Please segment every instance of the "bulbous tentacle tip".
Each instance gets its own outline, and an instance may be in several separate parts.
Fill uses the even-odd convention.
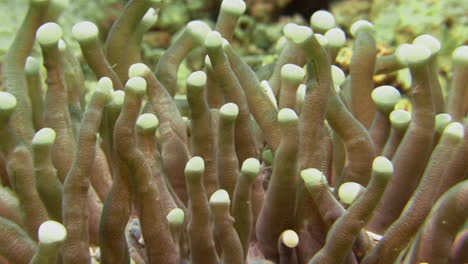
[[[150,113],[144,113],[138,117],[137,122],[136,124],[138,129],[142,131],[149,131],[153,133],[154,134],[159,126],[159,120],[154,114]]]
[[[186,175],[189,176],[193,174],[200,174],[204,172],[205,166],[204,160],[200,157],[198,156],[194,156],[196,157],[193,157],[186,163],[185,172]]]
[[[143,96],[145,93],[147,84],[145,79],[141,77],[137,76],[129,79],[125,85],[125,90],[128,91],[135,93],[138,96]]]
[[[346,42],[346,36],[343,30],[339,28],[335,27],[336,28],[332,28],[327,31],[326,31],[324,36],[328,39],[328,43],[330,47],[343,47]]]
[[[294,248],[298,246],[299,242],[299,237],[297,233],[293,230],[290,229],[283,231],[280,236],[281,242],[285,245],[290,248]]]
[[[411,121],[411,114],[407,111],[402,109],[398,109],[391,112],[389,117],[392,126],[398,129],[406,129]]]
[[[458,122],[452,122],[446,126],[443,132],[443,136],[448,136],[457,140],[462,140],[464,136],[464,129],[463,124],[462,124]]]
[[[260,163],[258,159],[254,158],[248,158],[242,163],[241,172],[247,175],[252,177],[256,177],[258,175],[260,168]]]
[[[366,20],[359,20],[357,21],[351,25],[350,32],[353,37],[357,37],[357,36],[361,31],[365,30],[370,32],[374,32],[374,25],[370,22]]]
[[[201,71],[194,71],[196,72],[192,72],[187,79],[187,85],[188,85],[194,88],[201,88],[205,87],[207,79],[207,76],[205,72]]]
[[[171,210],[166,217],[167,221],[172,224],[181,225],[184,223],[185,219],[185,215],[183,210],[179,208],[175,208]]]
[[[401,99],[401,95],[399,91],[395,87],[388,85],[384,85],[376,88],[372,91],[371,96],[372,99],[377,106],[382,111],[388,112],[392,111],[396,103]]]
[[[378,156],[373,160],[372,169],[373,172],[383,175],[389,175],[393,174],[393,170],[394,170],[392,162],[387,158],[383,156]]]
[[[196,20],[188,23],[186,29],[187,31],[198,43],[203,44],[207,35],[212,31],[211,29],[206,23],[201,21]]]
[[[417,37],[413,40],[413,44],[420,45],[427,47],[432,55],[433,55],[439,52],[441,48],[441,44],[439,40],[436,38],[428,34],[424,34]]]
[[[224,104],[220,109],[220,113],[223,117],[234,120],[235,119],[237,118],[239,111],[238,106],[234,103],[226,103],[228,104]]]
[[[462,64],[467,65],[468,63],[468,45],[463,45],[465,46],[461,46],[455,49],[452,54],[452,59],[454,63],[458,64]]]
[[[36,33],[36,39],[41,46],[44,46],[57,45],[58,41],[62,38],[63,34],[63,31],[61,27],[57,24],[53,22],[49,22],[44,24],[39,27]]]
[[[246,3],[242,0],[223,0],[220,7],[221,11],[236,16],[240,16],[245,12],[246,8]]]
[[[32,145],[35,146],[50,146],[54,144],[56,138],[56,134],[54,130],[51,128],[43,128],[38,131],[37,131],[32,140]]]
[[[334,15],[328,11],[324,10],[320,10],[313,13],[310,19],[310,24],[312,28],[322,31],[326,31],[336,26],[336,23]]]
[[[339,187],[338,191],[338,195],[341,201],[342,201],[347,204],[352,204],[356,199],[365,189],[365,187],[364,187],[358,183],[354,182],[346,182]]]
[[[451,115],[447,113],[440,113],[435,116],[435,129],[437,133],[443,133],[444,129],[448,126],[447,125],[451,123],[453,119]]]
[[[10,93],[6,92],[0,91],[0,110],[3,112],[8,112],[12,111],[16,108],[17,104],[17,100],[15,96]]]
[[[206,36],[206,38],[204,42],[205,47],[209,48],[213,48],[222,47],[222,37],[220,33],[216,31],[210,31]]]
[[[40,69],[40,64],[39,60],[34,57],[30,56],[28,56],[26,60],[25,67],[25,73],[31,75],[39,73]]]
[[[142,63],[135,63],[130,66],[128,72],[129,78],[140,76],[141,77],[146,76],[146,75],[151,73],[151,71],[149,67],[146,64]]]
[[[282,108],[278,113],[278,121],[280,125],[285,126],[292,124],[294,124],[298,122],[298,117],[295,111],[289,108]]]
[[[99,79],[96,91],[95,92],[103,94],[105,96],[106,96],[107,101],[110,102],[112,99],[113,89],[113,85],[112,80],[108,77],[103,77]]]
[[[75,39],[79,42],[85,42],[94,41],[98,39],[99,31],[98,27],[93,23],[88,21],[83,21],[76,24],[72,27],[72,34]]]
[[[305,169],[300,172],[300,175],[302,179],[307,186],[312,186],[322,184],[327,184],[327,181],[325,175],[319,170],[315,168],[307,168],[309,169]]]
[[[283,33],[286,38],[293,42],[297,44],[300,44],[304,42],[313,35],[313,31],[310,27],[304,26],[300,26],[294,23],[287,23],[283,28]]]
[[[305,76],[305,72],[303,68],[298,66],[294,64],[286,64],[282,66],[281,71],[281,78],[286,81],[290,83],[300,83],[304,80]]]
[[[230,204],[230,200],[229,195],[227,191],[223,189],[219,189],[211,195],[210,200],[210,204]]]
[[[49,244],[60,242],[64,241],[65,240],[67,236],[67,232],[65,227],[60,223],[55,221],[46,221],[41,224],[38,231],[38,236],[40,243]]]

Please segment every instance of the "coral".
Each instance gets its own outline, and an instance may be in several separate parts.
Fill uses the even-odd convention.
[[[435,37],[421,32],[395,49],[381,52],[379,27],[366,20],[359,20],[344,28],[339,27],[342,19],[323,9],[306,21],[290,17],[270,27],[256,26],[254,20],[243,14],[253,7],[274,13],[290,1],[260,1],[222,0],[216,21],[188,20],[194,17],[206,20],[217,1],[193,1],[181,7],[183,1],[129,0],[108,28],[102,23],[75,21],[60,15],[69,2],[65,0],[30,0],[26,15],[3,59],[0,107],[0,263],[143,263],[332,263],[361,264],[402,263],[465,263],[468,210],[468,144],[466,115],[468,111],[468,47],[457,45],[452,54],[450,82],[440,84],[438,57],[449,49]],[[151,58],[147,35],[162,31],[170,36],[156,61]],[[407,91],[391,85],[392,75],[406,69],[412,77]],[[352,49],[345,72],[337,66],[342,48]],[[248,63],[252,44],[257,46],[255,68]]]

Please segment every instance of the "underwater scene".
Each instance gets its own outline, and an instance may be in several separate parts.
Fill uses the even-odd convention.
[[[391,264],[468,264],[468,0],[111,0],[0,0],[0,264]]]

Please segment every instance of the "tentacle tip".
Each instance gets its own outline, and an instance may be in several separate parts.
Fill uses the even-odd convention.
[[[187,79],[187,85],[196,88],[201,88],[205,87],[207,79],[207,76],[205,72],[201,71],[195,71],[190,74]]]
[[[0,91],[0,110],[3,111],[7,112],[12,111],[16,108],[17,104],[17,100],[15,96],[10,93],[6,92]]]
[[[339,28],[331,28],[333,29],[329,29],[325,34],[325,36],[328,40],[329,46],[334,47],[343,47],[346,42],[346,36],[343,30]]]
[[[171,210],[166,217],[167,221],[172,224],[181,225],[184,223],[185,219],[185,214],[183,210],[179,208],[175,208]]]
[[[365,188],[361,185],[359,183],[353,182],[347,182],[343,184],[342,184],[339,189],[338,191],[338,195],[341,201],[342,201],[347,204],[352,204]]]
[[[237,105],[234,103],[225,103],[220,109],[220,115],[224,117],[233,120],[237,118],[239,110]]]
[[[221,11],[236,16],[240,16],[245,12],[246,8],[246,3],[242,0],[223,0],[220,7]]]
[[[83,21],[76,24],[72,27],[72,34],[75,39],[79,42],[84,42],[93,41],[97,40],[99,34],[99,30],[97,26],[93,23],[88,21]]]
[[[360,32],[364,30],[371,32],[375,31],[374,30],[374,25],[370,22],[366,20],[359,20],[357,21],[351,25],[350,32],[353,37],[356,37],[359,33]]]
[[[53,145],[55,141],[56,135],[55,131],[51,128],[42,128],[35,134],[32,140],[32,145]]]
[[[437,53],[439,52],[441,48],[441,44],[439,40],[436,38],[428,34],[424,34],[417,37],[413,40],[413,44],[421,45],[427,47],[432,55]]]
[[[294,124],[298,122],[298,117],[295,111],[289,108],[282,108],[278,113],[278,121],[280,125],[285,125]]]
[[[286,64],[282,66],[281,71],[281,78],[286,81],[292,83],[297,83],[298,86],[304,80],[305,76],[305,72],[303,68],[298,66],[294,64]]]
[[[204,42],[205,47],[211,48],[215,48],[223,46],[222,45],[222,37],[220,33],[216,31],[212,31],[206,35],[206,38]]]
[[[144,113],[138,117],[136,124],[138,129],[142,130],[143,131],[150,131],[154,134],[159,126],[159,121],[157,117],[154,114],[150,113]]]
[[[291,41],[297,44],[300,44],[304,42],[313,35],[313,31],[310,27],[304,26],[300,26],[294,23],[287,23],[283,28],[283,35]]]
[[[443,136],[448,136],[455,139],[460,140],[462,140],[464,136],[464,129],[463,124],[462,124],[458,122],[453,122],[449,124],[448,124],[444,130],[443,132]]]
[[[129,78],[135,77],[138,76],[143,77],[151,73],[151,71],[149,67],[146,64],[142,63],[135,63],[130,66],[128,72]]]
[[[325,48],[329,46],[328,37],[327,39],[324,35],[317,33],[315,33],[314,36],[315,38],[321,46]]]
[[[298,246],[299,242],[299,237],[297,233],[293,230],[291,230],[289,229],[282,232],[280,236],[281,240],[282,243],[286,246],[290,248],[294,248]]]
[[[331,67],[331,71],[333,82],[336,85],[341,86],[345,81],[346,77],[344,72],[342,69],[335,65],[332,65]]]
[[[188,32],[198,43],[204,43],[206,36],[211,32],[211,28],[204,22],[196,20],[197,21],[192,21],[188,23],[186,28]]]
[[[53,22],[49,22],[44,24],[39,27],[36,33],[36,38],[40,45],[45,46],[56,45],[63,35],[63,31],[61,27],[57,24]]]
[[[401,99],[401,95],[399,91],[394,87],[389,85],[384,85],[376,88],[372,91],[371,96],[372,99],[377,106],[381,111],[388,112],[392,111],[396,103]]]
[[[372,168],[373,172],[380,174],[388,175],[388,176],[392,174],[394,169],[393,166],[392,162],[387,158],[383,156],[377,156],[373,161]]]
[[[254,158],[248,158],[242,163],[241,172],[250,176],[255,177],[258,175],[260,168],[260,163],[258,159]]]
[[[66,239],[67,233],[66,229],[61,223],[54,221],[46,221],[41,224],[38,231],[38,236],[39,240],[41,243],[50,244],[64,241]]]
[[[310,19],[310,23],[311,27],[317,30],[324,31],[326,31],[336,26],[336,23],[334,15],[330,12],[325,10],[320,10],[313,13]]]
[[[391,122],[392,126],[398,129],[406,129],[411,121],[411,114],[407,111],[402,109],[398,109],[391,112],[389,117]]]
[[[107,100],[110,101],[112,100],[113,86],[112,80],[108,77],[103,77],[99,79],[96,91],[106,96]]]
[[[138,96],[143,96],[145,93],[147,84],[145,79],[141,77],[137,76],[129,79],[125,85],[125,87],[126,91],[130,91],[134,93]]]
[[[464,45],[455,49],[452,54],[452,59],[454,63],[459,64],[464,64],[464,65],[468,64],[468,45]]]
[[[212,194],[209,201],[211,205],[216,204],[230,204],[230,199],[229,195],[227,191],[223,189],[219,189]]]
[[[446,128],[448,124],[452,122],[452,120],[453,120],[451,115],[447,113],[440,113],[435,116],[435,128],[436,132],[441,133],[443,133],[444,129]]]
[[[431,54],[430,50],[425,46],[415,44],[411,45],[408,45],[402,46],[398,50],[397,54],[396,55],[398,59],[406,64],[411,65],[415,65],[426,62],[429,58],[430,58]]]
[[[25,70],[26,74],[33,75],[31,74],[36,74],[38,73],[40,69],[40,65],[39,60],[34,57],[30,56],[28,56],[25,63]]]
[[[185,172],[186,175],[190,175],[194,173],[197,174],[203,173],[205,168],[205,164],[203,159],[201,157],[197,156],[193,157],[186,163]]]
[[[312,186],[322,184],[327,184],[327,181],[325,175],[319,170],[315,168],[307,168],[309,169],[305,169],[300,172],[300,175],[302,179],[307,186]]]

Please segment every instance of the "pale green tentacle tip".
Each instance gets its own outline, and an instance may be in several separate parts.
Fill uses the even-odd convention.
[[[208,55],[206,55],[205,58],[205,66],[209,68],[210,69],[212,69],[213,65],[212,67],[212,63],[211,60]]]
[[[200,44],[204,43],[206,36],[211,32],[211,28],[205,23],[201,21],[195,20],[197,21],[192,21],[188,23],[186,28],[188,33]]]
[[[293,230],[288,229],[288,230],[283,231],[280,236],[281,240],[282,243],[286,246],[290,248],[294,248],[298,246],[299,242],[299,237],[297,233]]]
[[[99,31],[98,27],[93,23],[88,21],[84,21],[76,24],[72,27],[72,34],[75,39],[79,42],[83,42],[94,41],[98,39]]]
[[[424,34],[417,37],[413,40],[413,44],[421,45],[427,47],[432,55],[437,53],[439,52],[441,48],[441,44],[439,40],[436,38],[428,34]]]
[[[67,46],[66,42],[62,39],[61,38],[58,42],[58,47],[60,52],[64,52],[67,48]]]
[[[199,174],[204,172],[205,166],[204,160],[200,157],[198,156],[194,156],[196,157],[192,157],[186,164],[185,171],[185,175],[195,173]]]
[[[130,66],[129,69],[128,73],[129,77],[130,78],[139,76],[142,77],[150,73],[151,73],[151,71],[149,67],[146,64],[142,63],[135,63]]]
[[[394,87],[389,85],[384,85],[376,88],[372,91],[371,96],[372,99],[376,105],[382,112],[387,112],[385,113],[392,111],[396,103],[401,99],[401,95],[399,91]]]
[[[215,48],[223,46],[222,45],[222,37],[220,33],[216,31],[212,31],[206,35],[206,38],[204,43],[205,47],[211,48]]]
[[[242,15],[245,11],[246,9],[246,5],[244,1],[242,0],[223,0],[220,7],[221,11],[232,15],[238,16]]]
[[[39,44],[43,46],[56,45],[63,35],[63,31],[61,27],[57,24],[53,22],[49,22],[44,24],[39,27],[36,33],[36,38]]]
[[[183,210],[179,208],[175,208],[171,210],[166,217],[167,221],[172,224],[178,225],[182,225],[184,223],[185,219],[185,215]]]
[[[103,77],[99,79],[96,90],[95,92],[98,93],[103,94],[106,98],[108,102],[112,100],[113,94],[113,85],[112,80],[108,77]]]
[[[287,23],[283,28],[283,33],[286,38],[293,42],[297,44],[300,44],[304,42],[313,35],[313,30],[310,28],[306,26],[300,26],[294,23]]]
[[[300,67],[294,64],[286,64],[282,66],[281,71],[281,78],[286,81],[292,83],[299,85],[304,79],[305,77],[305,72],[302,67]]]
[[[425,46],[417,44],[412,44],[414,45],[408,45],[402,46],[399,48],[397,54],[396,52],[397,59],[405,64],[411,65],[415,65],[426,62],[429,58],[430,58],[431,54],[430,50]]]
[[[210,204],[222,204],[226,205],[230,204],[230,200],[229,195],[227,191],[223,189],[219,189],[211,195],[210,200]]]
[[[363,186],[358,183],[354,182],[347,182],[343,184],[342,184],[339,189],[338,191],[338,195],[341,201],[342,201],[347,204],[352,204],[359,196],[365,189]]]
[[[192,87],[195,88],[201,88],[205,87],[207,79],[207,76],[205,72],[201,71],[195,71],[190,74],[187,79],[187,85]]]
[[[125,92],[121,90],[116,90],[118,91],[113,91],[112,95],[112,99],[109,105],[121,107],[123,105],[125,96]]]
[[[406,130],[406,129],[411,121],[411,114],[407,111],[402,109],[398,109],[391,112],[389,117],[392,127],[399,130]]]
[[[315,38],[321,46],[325,48],[328,47],[329,43],[327,38],[323,35],[318,33],[314,33],[314,36]]]
[[[464,136],[464,129],[463,124],[462,124],[458,122],[453,122],[449,124],[448,124],[444,130],[443,133],[444,138],[446,136],[459,140],[462,140]]]
[[[153,8],[149,8],[147,12],[145,14],[142,19],[142,24],[147,28],[148,28],[155,24],[158,18],[158,12],[157,10]]]
[[[220,109],[220,115],[225,118],[232,120],[234,120],[237,118],[239,111],[238,106],[234,103],[225,103]]]
[[[242,163],[241,172],[249,176],[254,177],[258,175],[260,168],[260,163],[258,159],[254,158],[248,158]]]
[[[55,221],[46,221],[41,224],[38,231],[38,236],[40,243],[49,244],[60,242],[64,241],[65,240],[67,236],[67,232],[65,227],[60,223]]]
[[[411,48],[410,49],[411,45],[412,44],[404,43],[400,45],[396,48],[395,55],[399,63],[405,66],[409,65],[408,64],[408,62],[406,59],[406,54]]]
[[[26,60],[25,67],[25,71],[27,75],[37,74],[40,70],[40,65],[39,60],[34,57],[30,56],[28,56]]]
[[[383,156],[377,156],[373,161],[372,167],[372,171],[381,175],[385,175],[390,176],[392,173],[393,175],[393,170],[394,170],[392,162],[390,160]]]
[[[344,46],[345,42],[346,42],[346,38],[345,34],[343,30],[339,28],[332,28],[327,31],[324,36],[328,39],[328,43],[330,47],[340,47]]]
[[[350,32],[353,37],[356,37],[359,33],[360,32],[364,30],[366,31],[373,32],[374,30],[374,25],[370,22],[366,20],[360,20],[358,21],[357,21],[351,25]]]
[[[159,121],[157,117],[154,114],[150,113],[146,113],[139,116],[136,123],[138,129],[140,129],[142,131],[149,131],[149,132],[154,134],[156,131],[159,125]]]
[[[440,113],[435,116],[435,128],[436,132],[441,133],[442,133],[449,123],[453,122],[451,121],[453,120],[451,115],[447,113]]]
[[[6,92],[0,91],[0,110],[3,111],[10,111],[14,110],[17,104],[17,100],[15,96],[10,93]]]
[[[295,111],[289,108],[282,108],[278,113],[278,121],[280,125],[285,125],[294,124],[298,122],[298,117]]]
[[[341,86],[345,81],[346,77],[344,72],[342,69],[335,65],[332,65],[331,67],[331,71],[333,82],[336,85]]]
[[[273,164],[274,160],[274,156],[272,151],[269,149],[267,149],[262,152],[262,158],[263,162],[266,162],[268,164]]]
[[[312,27],[316,30],[322,31],[326,31],[336,26],[336,23],[335,18],[333,14],[327,11],[323,10],[320,10],[313,13],[310,19],[310,23]]]
[[[455,49],[452,54],[452,59],[454,63],[459,64],[468,64],[468,45],[464,45]]]
[[[53,145],[55,141],[56,135],[55,131],[51,128],[43,128],[36,132],[32,140],[32,145]]]
[[[318,185],[327,184],[327,181],[325,175],[319,170],[315,168],[307,168],[309,169],[305,169],[300,172],[300,175],[302,179],[307,186],[311,186]]]
[[[125,89],[134,93],[138,96],[143,96],[145,93],[147,84],[145,79],[139,76],[137,76],[129,79],[125,85]]]

